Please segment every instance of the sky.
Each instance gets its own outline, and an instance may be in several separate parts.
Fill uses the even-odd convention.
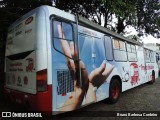
[[[145,36],[145,35],[139,38],[142,39],[143,43],[159,43],[160,45],[160,37],[159,39],[154,37],[151,35]],[[125,31],[124,29],[125,35],[124,36],[132,35],[136,35],[136,37],[138,33],[135,28],[131,26],[129,26],[125,27]],[[116,19],[115,15],[112,16],[112,21],[109,23],[114,27],[115,27],[117,22],[117,17]],[[104,25],[104,21],[103,18],[104,20],[103,16],[101,17],[102,23],[102,27]]]
[[[156,38],[151,35],[147,35],[149,36],[143,36],[139,38],[142,39],[143,42],[146,43],[159,43],[160,45],[160,38]],[[135,29],[131,26],[127,27],[126,27],[125,31],[129,34],[126,35],[136,35],[137,33]]]

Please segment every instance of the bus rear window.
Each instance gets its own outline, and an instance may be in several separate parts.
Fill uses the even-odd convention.
[[[35,44],[37,34],[36,27],[36,14],[32,14],[34,15],[29,16],[24,19],[23,19],[17,23],[13,24],[10,28],[8,32],[6,43],[6,56],[9,56],[15,54],[23,53],[29,51],[34,50],[36,49]],[[31,20],[29,21],[31,22],[27,23],[29,19]]]

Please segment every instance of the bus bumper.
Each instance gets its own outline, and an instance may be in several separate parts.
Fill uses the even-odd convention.
[[[52,86],[50,85],[49,84],[48,89],[46,92],[38,92],[35,94],[30,94],[22,92],[9,89],[5,87],[4,88],[4,95],[6,99],[7,100],[12,103],[16,103],[19,107],[25,108],[23,109],[35,112],[40,112],[44,115],[50,116],[51,114],[52,116]]]

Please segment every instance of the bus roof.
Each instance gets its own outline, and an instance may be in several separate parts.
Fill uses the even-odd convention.
[[[18,23],[22,20],[28,16],[29,16],[34,13],[38,10],[42,9],[47,13],[49,17],[53,15],[58,16],[62,18],[66,19],[66,15],[67,17],[67,19],[71,21],[76,22],[76,16],[72,14],[65,12],[54,7],[49,6],[45,5],[41,6],[32,10],[21,17],[13,23],[10,27],[10,28],[14,25]],[[83,25],[89,28],[96,30],[105,34],[110,35],[112,36],[128,42],[139,45],[142,45],[142,43],[132,40],[129,39],[121,35],[110,30],[95,23],[85,18],[78,15],[78,22]]]
[[[132,40],[129,39],[121,35],[110,30],[95,23],[83,17],[79,16],[78,17],[79,22],[90,28],[94,29],[107,34],[112,36],[126,41],[129,42],[139,45],[144,45],[142,43]]]

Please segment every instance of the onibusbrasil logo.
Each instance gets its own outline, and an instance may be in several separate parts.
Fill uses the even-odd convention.
[[[42,114],[40,113],[23,113],[9,112],[2,112],[2,117],[42,117]]]

